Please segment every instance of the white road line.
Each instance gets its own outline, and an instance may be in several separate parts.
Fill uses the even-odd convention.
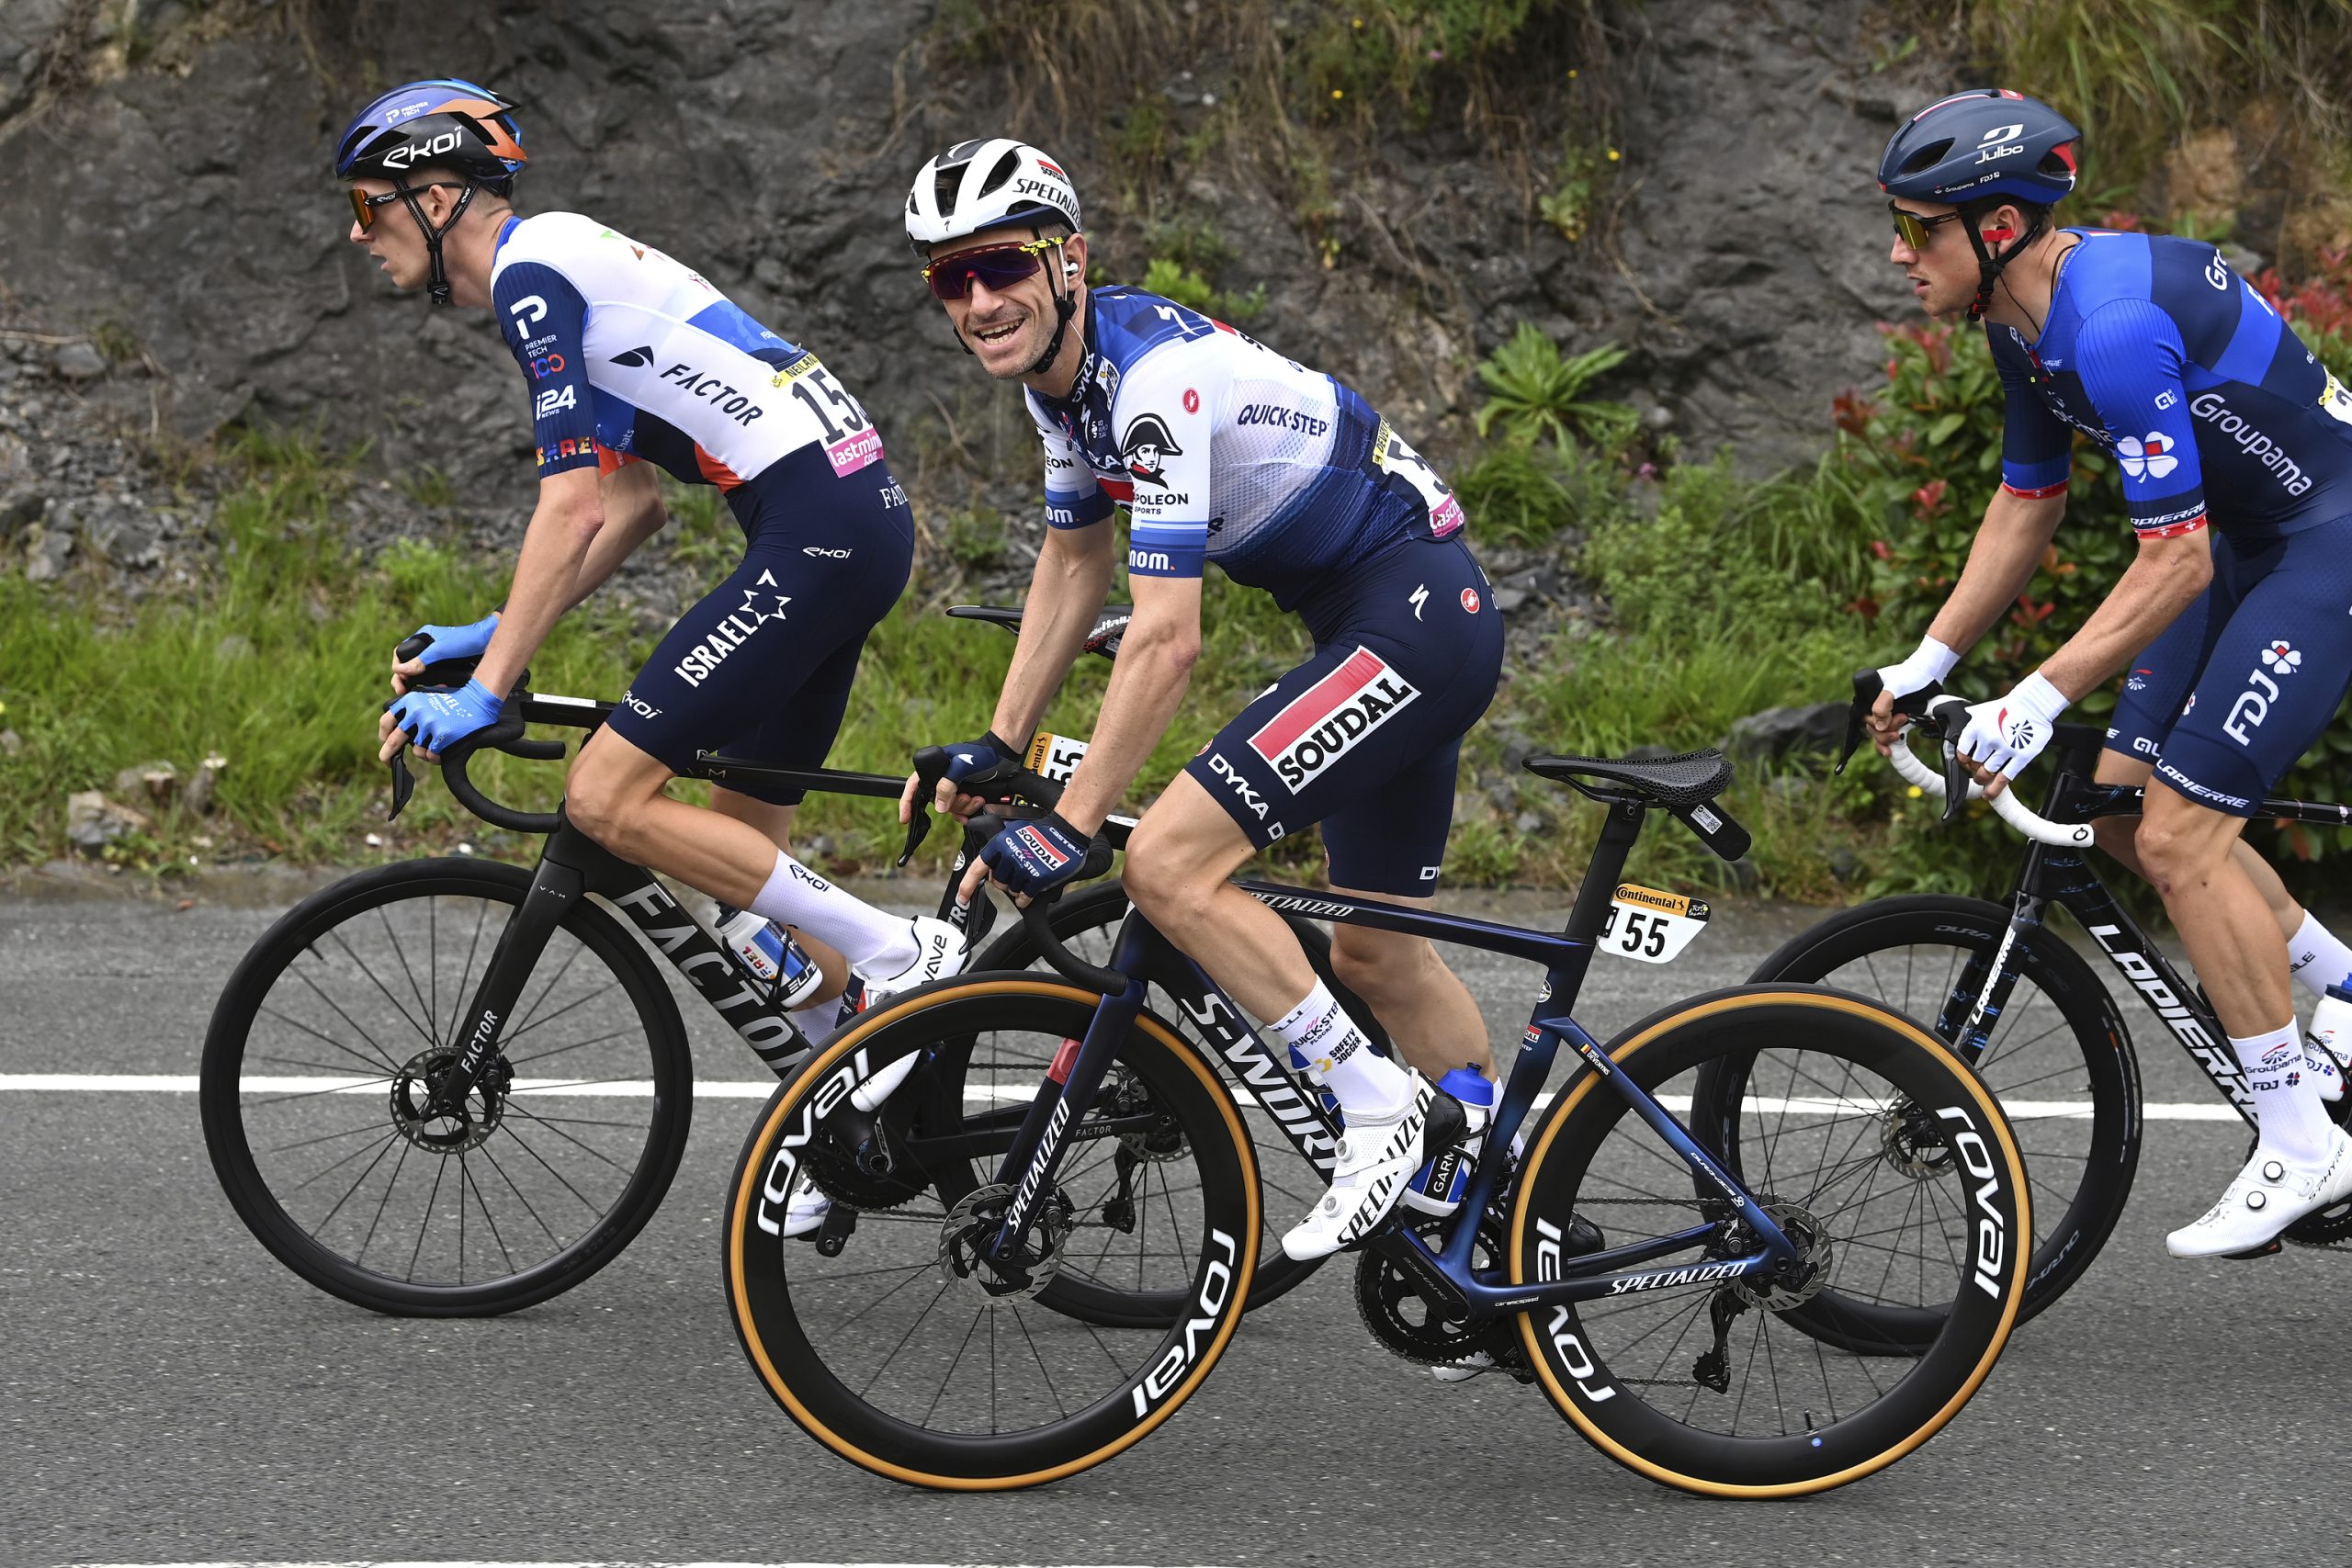
[[[195,1075],[74,1074],[0,1074],[0,1092],[194,1094],[199,1082]],[[265,1095],[334,1094],[381,1095],[389,1077],[258,1077],[243,1080],[248,1092]],[[582,1083],[561,1079],[523,1078],[514,1083],[517,1093],[616,1099],[650,1099],[654,1086],[648,1080]],[[1750,1110],[1810,1114],[1838,1114],[1883,1109],[1880,1101],[1808,1097],[1785,1100],[1769,1097],[1747,1101]],[[2241,1119],[2233,1106],[2218,1100],[2205,1102],[2146,1104],[2142,1108],[2144,1121],[2235,1122]],[[2089,1102],[2070,1100],[2011,1100],[2004,1106],[2014,1123],[2053,1119],[2087,1120],[2093,1111]],[[764,1100],[775,1091],[775,1081],[699,1080],[693,1086],[696,1099]],[[977,1103],[1028,1100],[1035,1079],[1025,1075],[1010,1075],[998,1089],[967,1087],[966,1101]],[[1668,1095],[1659,1103],[1677,1113],[1690,1110],[1689,1096]]]

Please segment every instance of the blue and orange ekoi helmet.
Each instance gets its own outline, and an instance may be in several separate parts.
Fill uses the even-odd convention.
[[[510,195],[513,179],[527,160],[511,102],[478,85],[453,77],[409,83],[382,95],[357,114],[337,141],[336,178],[386,177],[405,185],[408,173],[430,166],[448,169],[500,197]]]

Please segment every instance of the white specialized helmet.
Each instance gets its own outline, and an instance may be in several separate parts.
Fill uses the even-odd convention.
[[[906,208],[905,230],[917,254],[926,254],[932,246],[1005,225],[1061,223],[1076,233],[1081,227],[1079,199],[1069,177],[1060,167],[1035,148],[1008,138],[966,140],[927,162],[915,179]]]

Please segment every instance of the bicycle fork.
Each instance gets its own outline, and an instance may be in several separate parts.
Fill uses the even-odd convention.
[[[604,898],[630,920],[640,935],[671,963],[783,1082],[808,1058],[808,1043],[786,1013],[743,973],[737,962],[677,904],[649,872],[615,855],[560,817],[548,841],[525,899],[506,923],[462,1020],[461,1047],[452,1067],[433,1085],[425,1113],[456,1117],[492,1069],[500,1043],[514,1024],[515,1009],[555,931],[579,900],[592,894]]]

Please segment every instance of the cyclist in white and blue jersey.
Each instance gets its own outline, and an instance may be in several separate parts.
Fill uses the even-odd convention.
[[[664,786],[706,749],[798,765],[821,762],[842,723],[865,636],[896,602],[910,570],[912,531],[905,499],[865,412],[813,355],[760,324],[701,276],[659,251],[575,213],[516,217],[509,197],[526,158],[512,104],[472,83],[448,79],[405,84],[363,108],[339,141],[335,174],[352,188],[352,242],[366,248],[398,288],[427,287],[435,303],[492,309],[517,362],[533,408],[538,493],[503,609],[466,626],[435,626],[424,658],[393,665],[395,701],[381,720],[384,757],[413,742],[428,757],[495,720],[513,684],[561,614],[589,594],[667,520],[652,470],[719,490],[746,539],[741,564],[668,632],[605,725],[583,745],[567,778],[564,814],[605,847],[799,933],[827,979],[798,997],[797,1022],[821,1039],[851,973],[879,995],[956,971],[963,941],[945,922],[888,916],[828,883],[789,853],[789,829],[802,792],[749,784],[714,791],[710,810],[669,798]],[[408,691],[433,660],[478,656],[478,673],[457,692]]]
[[[2185,239],[2049,226],[2049,209],[2075,185],[2080,133],[2047,107],[2013,92],[1979,89],[1934,103],[1896,130],[1879,170],[1898,235],[1891,254],[1930,316],[1982,319],[2006,394],[2002,479],[1960,581],[1912,658],[1888,669],[1877,724],[1883,743],[1894,730],[1891,699],[1939,680],[2021,592],[2063,517],[2075,432],[2112,453],[2138,541],[2136,558],[2088,623],[2008,694],[1973,706],[1962,746],[1995,791],[2041,751],[2067,704],[2129,669],[2098,778],[2148,786],[2141,823],[2103,825],[2100,842],[2155,885],[2247,1075],[2261,1125],[2255,1153],[2212,1210],[2166,1238],[2175,1256],[2233,1256],[2267,1250],[2294,1220],[2352,1195],[2352,1141],[2329,1120],[2320,1095],[2335,1066],[2301,1048],[2290,991],[2290,966],[2317,991],[2352,967],[2352,953],[2296,905],[2240,835],[2259,801],[2325,728],[2352,677],[2352,397],[2211,244]]]
[[[1201,649],[1201,581],[1209,562],[1302,616],[1316,651],[1217,732],[1144,815],[1127,847],[1125,884],[1136,905],[1246,1010],[1270,1023],[1347,1115],[1331,1190],[1283,1241],[1292,1258],[1315,1258],[1360,1241],[1390,1213],[1422,1160],[1457,1137],[1464,1111],[1428,1080],[1464,1063],[1492,1072],[1484,1023],[1466,990],[1425,940],[1342,924],[1333,937],[1334,970],[1377,1014],[1412,1066],[1373,1052],[1276,915],[1227,879],[1265,844],[1319,824],[1335,887],[1402,902],[1425,902],[1438,882],[1453,808],[1460,739],[1489,705],[1500,672],[1501,627],[1487,583],[1463,540],[1461,504],[1410,446],[1351,389],[1183,305],[1129,288],[1087,286],[1088,243],[1068,175],[1033,147],[1000,138],[962,142],[924,165],[908,199],[906,228],[961,344],[992,378],[1021,382],[1044,446],[1047,524],[1012,662],[987,736],[959,745],[936,804],[962,813],[978,805],[956,783],[1021,755],[1114,583],[1116,505],[1128,508],[1132,616],[1089,749],[1056,813],[998,834],[973,872],[1033,896],[1106,863],[1097,833],[1170,723]]]

